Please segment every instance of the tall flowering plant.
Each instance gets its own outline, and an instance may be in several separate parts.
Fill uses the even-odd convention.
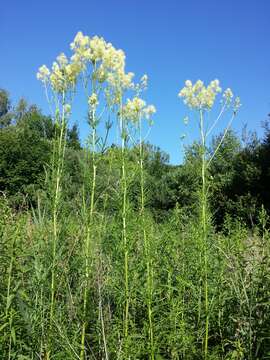
[[[153,298],[153,281],[152,260],[150,254],[150,247],[145,220],[145,190],[144,167],[143,140],[142,131],[143,125],[143,121],[147,120],[150,126],[152,123],[152,117],[156,110],[153,105],[147,105],[145,101],[140,96],[141,91],[147,89],[147,77],[145,74],[141,79],[140,83],[136,85],[136,94],[133,99],[128,99],[122,109],[122,117],[129,125],[129,130],[131,126],[137,130],[139,137],[139,156],[140,178],[140,219],[141,217],[140,226],[140,230],[142,233],[143,240],[146,270],[146,299],[145,304],[147,308],[148,330],[148,347],[149,359],[154,359],[155,352],[154,347],[153,315],[153,308],[152,304]]]
[[[206,86],[200,79],[194,84],[188,79],[179,93],[179,97],[183,98],[185,104],[199,115],[199,128],[201,144],[200,150],[201,162],[201,181],[202,183],[200,193],[200,212],[201,234],[201,255],[202,275],[204,299],[205,323],[205,328],[203,344],[204,354],[206,360],[208,356],[209,322],[209,304],[208,281],[208,247],[209,227],[208,204],[208,190],[209,186],[208,175],[209,166],[214,158],[223,142],[230,127],[241,105],[239,97],[234,97],[230,88],[226,89],[223,93],[218,80],[213,80]],[[220,141],[217,145],[212,154],[207,154],[207,140],[209,136],[215,128],[225,111],[230,111],[231,115]],[[220,102],[221,106],[218,115],[212,123],[206,125],[205,115],[212,110],[217,100],[218,94],[222,94],[222,98]],[[200,321],[201,315],[201,299],[199,299],[198,314],[198,321]]]
[[[53,148],[51,162],[48,174],[48,183],[50,190],[50,194],[51,211],[53,226],[51,248],[52,263],[50,272],[51,276],[50,285],[50,296],[49,327],[50,331],[47,340],[47,354],[48,358],[51,351],[52,327],[54,322],[57,284],[56,283],[56,276],[58,264],[57,261],[57,249],[59,245],[59,238],[60,234],[59,219],[61,207],[62,185],[65,152],[66,148],[66,139],[68,120],[71,113],[71,105],[76,85],[81,69],[81,63],[73,61],[68,59],[65,54],[61,53],[53,64],[51,69],[49,70],[46,65],[41,66],[37,74],[37,78],[41,81],[44,87],[46,96],[49,103],[54,122],[55,134],[53,141]]]
[[[97,145],[102,153],[106,146],[107,137],[112,124],[110,120],[105,121],[105,135],[103,138],[97,134],[98,127],[101,123],[105,113],[110,114],[110,112],[118,108],[120,134],[122,141],[122,153],[124,153],[125,142],[124,131],[124,125],[121,113],[122,101],[125,91],[133,88],[133,84],[132,80],[134,73],[126,73],[125,68],[125,53],[120,49],[116,49],[112,44],[107,42],[101,37],[96,36],[92,37],[86,36],[79,32],[72,43],[71,48],[73,52],[72,60],[83,64],[82,69],[82,84],[87,98],[88,110],[88,122],[91,128],[90,141],[90,149],[92,156],[91,191],[90,202],[90,207],[87,215],[85,245],[85,280],[83,300],[83,321],[81,341],[81,351],[80,358],[85,359],[86,328],[88,323],[87,316],[87,309],[89,294],[89,284],[91,264],[91,248],[91,234],[93,234],[93,224],[95,205],[96,180],[98,163],[97,156]],[[126,205],[126,186],[123,185],[123,223],[122,238],[126,240],[126,225],[125,221]],[[126,282],[126,308],[125,313],[128,314],[128,309],[127,280]],[[125,166],[122,166],[122,183],[124,182],[125,174]],[[127,325],[125,325],[125,334],[127,334]]]

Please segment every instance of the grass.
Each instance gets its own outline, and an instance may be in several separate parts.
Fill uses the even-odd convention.
[[[145,214],[144,227],[150,252],[145,251],[145,241],[142,223],[137,218],[137,210],[129,209],[127,233],[129,256],[129,308],[128,339],[124,337],[126,290],[123,269],[124,259],[123,246],[121,242],[122,216],[116,213],[112,215],[105,214],[93,223],[91,235],[97,244],[93,256],[88,288],[88,306],[84,309],[85,267],[84,245],[85,233],[81,227],[82,219],[73,214],[61,219],[62,229],[56,256],[57,262],[53,323],[48,322],[51,306],[51,265],[53,258],[51,252],[49,226],[53,231],[53,222],[46,220],[34,221],[30,213],[13,213],[4,199],[1,199],[2,247],[1,260],[1,330],[0,345],[3,358],[12,359],[65,358],[72,359],[81,358],[81,333],[83,321],[87,318],[84,356],[88,359],[113,359],[122,358],[141,359],[193,359],[205,357],[205,327],[207,316],[209,320],[208,337],[208,359],[268,359],[269,346],[269,234],[264,225],[251,233],[238,222],[228,224],[226,235],[209,230],[208,267],[208,314],[205,307],[198,308],[205,300],[202,285],[200,257],[200,225],[193,219],[185,221],[178,209],[168,222],[157,225],[149,214]],[[124,340],[128,341],[128,356],[125,352]]]

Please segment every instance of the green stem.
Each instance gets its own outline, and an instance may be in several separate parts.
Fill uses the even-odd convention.
[[[147,303],[148,319],[149,331],[150,353],[149,359],[154,360],[154,338],[153,334],[152,311],[152,270],[151,263],[149,257],[149,243],[148,238],[146,233],[145,218],[144,209],[145,211],[145,205],[144,182],[144,169],[143,154],[142,133],[142,129],[141,118],[139,118],[139,135],[140,137],[139,142],[140,164],[140,174],[141,196],[141,209],[140,211],[142,220],[142,224],[144,244],[145,253],[146,257],[147,279]]]
[[[122,163],[121,167],[122,193],[122,240],[124,248],[124,272],[125,294],[125,298],[124,321],[124,332],[125,348],[126,346],[129,333],[129,275],[128,273],[129,269],[129,256],[127,240],[126,222],[127,210],[127,182],[126,175],[125,152],[126,140],[125,127],[124,120],[122,114],[122,100],[121,98],[120,107],[120,118],[119,116],[120,124],[121,146],[121,153]]]
[[[55,284],[56,258],[56,254],[58,239],[58,226],[59,208],[61,192],[61,186],[62,174],[64,162],[65,149],[66,143],[66,124],[64,107],[65,101],[65,92],[62,95],[62,104],[63,108],[60,122],[57,108],[56,120],[56,125],[60,127],[60,133],[54,143],[53,160],[52,168],[53,173],[53,177],[52,177],[54,197],[53,200],[53,233],[52,256],[52,261],[51,284],[50,289],[51,293],[50,308],[50,328],[51,330],[54,315],[55,305]]]
[[[203,116],[202,110],[200,110],[200,130],[202,146],[202,155],[201,161],[202,159],[201,176],[202,180],[201,197],[202,195],[201,203],[202,233],[203,247],[204,269],[204,285],[205,307],[205,312],[206,316],[205,325],[204,348],[204,358],[207,359],[208,355],[208,344],[209,322],[209,313],[208,290],[208,274],[207,239],[207,228],[206,209],[207,205],[206,182],[206,149],[205,136],[204,129]]]
[[[92,129],[92,135],[91,139],[92,143],[92,169],[93,173],[92,182],[90,203],[89,220],[87,220],[87,224],[85,246],[85,283],[83,297],[83,320],[81,336],[81,347],[80,358],[81,360],[85,359],[85,342],[87,322],[87,308],[88,300],[87,302],[88,296],[89,290],[88,290],[90,274],[90,261],[91,229],[93,220],[94,206],[95,195],[96,183],[96,172],[97,168],[95,151],[96,153],[96,138],[95,115],[95,111],[93,108],[92,113],[93,126]]]

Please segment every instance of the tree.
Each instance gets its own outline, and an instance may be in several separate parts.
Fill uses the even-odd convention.
[[[228,131],[227,135],[221,145],[217,154],[211,163],[210,170],[210,174],[213,179],[212,183],[210,200],[213,217],[216,225],[222,225],[223,222],[227,213],[231,213],[236,210],[232,208],[232,200],[235,201],[234,195],[236,190],[232,188],[235,180],[237,158],[240,154],[241,148],[240,142],[236,134],[232,131]],[[222,138],[222,133],[212,139],[212,142],[210,146],[210,153],[212,153]]]
[[[0,89],[0,129],[1,129],[9,125],[10,125],[12,118],[11,105],[9,95],[7,91],[3,89]]]
[[[32,196],[34,191],[43,186],[44,178],[44,166],[48,162],[50,154],[50,143],[44,139],[41,139],[38,134],[26,128],[20,128],[16,126],[13,126],[0,130],[0,191],[2,191],[13,197],[19,193],[25,196],[30,194]]]
[[[74,149],[75,150],[80,150],[81,148],[79,137],[78,126],[79,125],[75,124],[70,128],[72,129],[68,129],[67,134],[67,142],[68,146]]]

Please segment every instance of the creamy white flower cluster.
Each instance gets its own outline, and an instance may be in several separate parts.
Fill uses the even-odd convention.
[[[224,101],[230,103],[232,100],[234,95],[233,94],[232,90],[229,88],[228,88],[224,91],[223,95]]]
[[[122,69],[115,72],[109,72],[107,76],[107,80],[109,84],[113,87],[121,89],[131,89],[134,87],[134,83],[132,82],[134,75],[134,73],[130,72],[129,73],[125,73],[124,69]]]
[[[57,61],[54,62],[50,71],[46,65],[41,66],[37,74],[37,78],[45,84],[49,83],[54,91],[58,93],[62,93],[67,91],[71,88],[73,88],[76,84],[77,79],[81,71],[81,65],[79,62],[69,61],[64,53],[62,53],[57,57]]]
[[[93,76],[100,84],[106,81],[113,87],[117,87],[123,89],[133,88],[134,86],[132,81],[134,74],[125,72],[125,53],[121,50],[115,49],[111,43],[107,43],[102,37],[95,36],[91,38],[82,34],[82,32],[78,32],[70,46],[73,53],[69,61],[63,53],[58,56],[56,61],[53,63],[51,71],[48,69],[46,65],[41,66],[37,74],[37,78],[46,84],[50,84],[53,90],[59,93],[64,92],[75,86],[77,79],[82,71],[86,71],[88,63],[93,64]]]
[[[99,103],[97,94],[96,93],[92,93],[92,94],[90,97],[89,95],[88,102],[89,107],[94,108],[96,108],[97,107]]]
[[[234,112],[237,112],[241,105],[240,98],[238,97],[234,97],[232,90],[229,88],[228,88],[224,91],[223,96],[222,103],[229,107],[232,105]]]
[[[78,32],[74,40],[71,44],[71,48],[75,54],[71,57],[72,61],[81,63],[85,68],[89,62],[95,67],[95,78],[101,83],[108,81],[109,84],[113,86],[119,86],[125,89],[133,87],[132,79],[134,74],[125,72],[125,54],[123,50],[115,48],[112,44],[107,42],[101,37],[95,36],[91,38],[82,34],[82,32]]]
[[[91,39],[89,36],[85,36],[82,32],[78,32],[70,46],[74,52],[73,59],[77,61],[79,60],[84,63],[89,62],[96,63],[102,61],[105,68],[116,70],[122,69],[125,64],[125,53],[121,50],[117,50],[113,47],[111,43],[107,43],[102,37],[95,36]]]
[[[219,85],[219,80],[215,80],[211,81],[209,85],[205,86],[203,82],[199,79],[193,86],[192,81],[188,80],[185,82],[185,86],[180,92],[178,96],[184,98],[184,103],[188,105],[190,108],[200,110],[208,110],[212,108],[214,104],[217,94],[221,92],[222,90]]]
[[[122,110],[122,114],[123,118],[124,118],[133,122],[133,123],[137,123],[140,119],[145,119],[149,120],[151,117],[156,111],[155,107],[152,105],[146,105],[146,102],[142,99],[138,97],[134,97],[132,100],[128,99],[127,100],[126,104],[123,106]]]
[[[185,86],[178,95],[184,99],[184,103],[188,105],[191,108],[197,110],[211,110],[215,102],[217,95],[222,92],[222,90],[219,84],[219,80],[215,80],[211,81],[209,85],[205,86],[203,82],[199,80],[193,85],[190,80],[185,81]],[[222,104],[226,107],[232,106],[235,113],[241,105],[239,97],[235,97],[231,89],[227,88],[223,93],[222,98]]]
[[[153,105],[146,105],[145,101],[140,98],[140,93],[147,88],[148,82],[147,74],[143,76],[137,84],[133,83],[134,73],[125,71],[125,53],[121,50],[115,48],[112,44],[107,42],[101,37],[96,36],[92,37],[86,36],[81,32],[78,32],[70,46],[72,51],[72,55],[69,60],[62,52],[57,58],[50,71],[45,64],[39,68],[37,78],[56,93],[61,96],[70,90],[75,90],[75,86],[79,77],[82,79],[83,85],[87,91],[90,84],[90,93],[88,97],[88,105],[91,112],[95,112],[100,102],[103,103],[102,92],[105,98],[106,105],[110,108],[119,107],[118,115],[120,114],[127,120],[136,123],[141,119],[151,120],[150,118],[157,111]],[[125,92],[131,89],[135,96],[131,101],[129,98],[124,106],[123,104]],[[71,108],[62,108],[68,116],[71,112]],[[65,102],[69,98],[64,96]]]

